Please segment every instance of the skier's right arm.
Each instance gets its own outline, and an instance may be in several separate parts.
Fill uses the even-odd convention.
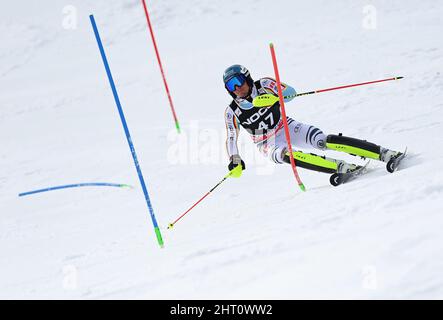
[[[237,166],[237,165],[241,164],[244,171],[245,165],[243,161],[239,155],[237,143],[239,131],[240,130],[234,113],[232,109],[228,106],[225,112],[225,121],[227,133],[226,148],[227,152],[230,162],[227,169],[231,170]]]

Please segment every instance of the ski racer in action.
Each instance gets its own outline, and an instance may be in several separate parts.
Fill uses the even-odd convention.
[[[225,120],[227,132],[227,139],[226,144],[228,157],[230,161],[228,167],[230,171],[240,164],[245,170],[245,162],[240,158],[237,142],[240,127],[244,128],[249,134],[261,153],[277,164],[290,163],[289,154],[280,111],[280,106],[278,102],[271,106],[259,108],[253,106],[253,99],[258,96],[267,94],[278,95],[277,83],[273,78],[264,77],[254,82],[249,71],[243,65],[232,65],[225,70],[223,77],[225,88],[233,99],[225,112]],[[401,156],[401,152],[388,149],[367,141],[341,135],[325,134],[317,127],[299,122],[287,116],[291,142],[296,147],[304,149],[333,150],[345,152],[352,155],[381,161],[387,163],[387,170],[392,173],[396,167],[396,159]],[[303,168],[331,174],[346,174],[357,170],[362,167],[340,160],[294,150],[293,155],[297,166]],[[296,93],[295,89],[286,84],[281,83],[285,103],[291,101]]]

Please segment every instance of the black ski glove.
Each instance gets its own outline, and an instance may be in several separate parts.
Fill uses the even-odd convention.
[[[233,170],[233,169],[239,165],[243,166],[242,167],[242,170],[245,170],[245,164],[244,162],[239,155],[234,155],[229,159],[231,160],[228,166],[229,171]]]

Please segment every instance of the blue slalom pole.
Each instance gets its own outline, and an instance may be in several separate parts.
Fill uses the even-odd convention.
[[[164,245],[160,230],[158,226],[150,199],[143,176],[137,157],[135,149],[132,140],[123,111],[117,92],[113,78],[111,72],[102,43],[95,20],[93,15],[90,15],[90,19],[101,55],[107,74],[113,94],[118,110],[120,117],[126,136],[138,175],[142,188],[149,211],[152,221],[157,239],[161,248]]]
[[[92,183],[83,183],[64,185],[51,187],[20,193],[19,192],[19,197],[45,192],[57,190],[69,188],[83,187],[92,186],[99,186],[118,187],[123,188],[128,187],[126,188],[131,188],[131,186],[126,184],[103,183],[100,182],[96,183],[94,182]]]

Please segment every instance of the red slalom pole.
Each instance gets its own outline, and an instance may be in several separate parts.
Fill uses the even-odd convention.
[[[171,95],[168,86],[163,68],[160,57],[155,38],[152,26],[150,20],[146,2],[145,0],[142,0],[142,2],[144,9],[149,29],[152,40],[154,47],[157,59],[160,69],[164,84],[168,98],[171,109],[175,123],[176,128],[178,132],[179,134],[180,132],[180,127],[179,123],[174,107]]]
[[[276,58],[274,47],[271,42],[270,47],[271,55],[276,79],[281,110],[282,116],[282,120],[284,125],[286,138],[289,152],[290,152],[290,156],[289,156],[293,172],[299,186],[302,191],[306,191],[305,187],[300,178],[297,171],[293,154],[292,145],[291,145],[289,129],[285,110],[283,94],[282,93],[281,84]]]

